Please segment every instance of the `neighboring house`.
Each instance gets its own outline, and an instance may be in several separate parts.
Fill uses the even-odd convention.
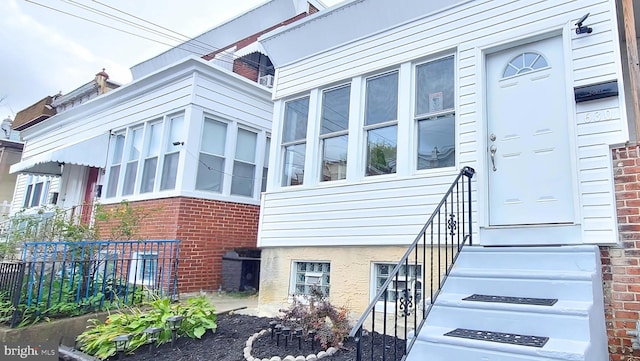
[[[17,175],[8,173],[10,166],[20,161],[22,153],[23,145],[19,138],[19,133],[11,129],[12,120],[8,118],[2,121],[0,136],[0,223],[3,223],[5,217],[9,216],[10,209],[16,183]]]
[[[295,21],[324,8],[318,1],[274,0],[264,3],[166,52],[132,67],[133,81],[109,93],[54,116],[24,131],[25,151],[22,162],[12,169],[25,173],[36,173],[36,168],[53,168],[69,186],[61,190],[58,202],[66,207],[82,203],[93,182],[100,194],[91,193],[108,209],[124,201],[148,214],[135,237],[149,239],[176,239],[180,241],[178,287],[181,292],[219,289],[222,279],[222,256],[237,248],[255,248],[260,199],[266,177],[273,105],[270,91],[274,70],[266,53],[256,41],[261,34]],[[152,252],[144,255],[152,258],[159,256]]]
[[[350,1],[259,38],[277,69],[270,171],[261,209],[258,247],[262,249],[260,308],[265,311],[277,310],[294,294],[307,294],[313,284],[320,287],[334,303],[348,305],[356,312],[363,312],[462,168],[468,166],[477,170],[472,182],[474,247],[463,248],[460,267],[454,271],[435,306],[420,334],[408,360],[426,359],[479,360],[552,359],[604,360],[610,349],[614,361],[632,353],[629,332],[635,330],[640,302],[638,255],[638,204],[637,85],[627,82],[638,66],[635,34],[621,45],[618,28],[625,29],[621,4],[626,2],[626,29],[635,27],[630,1],[592,0],[530,2],[522,0],[416,1],[365,0]],[[543,350],[442,336],[444,331],[457,328],[549,337],[549,343]],[[461,302],[461,295],[479,294],[559,300],[556,307]],[[422,298],[422,265],[418,265],[418,279],[412,279],[416,299]],[[629,116],[625,96],[636,93],[628,98],[636,112]],[[632,59],[623,66],[621,50]]]
[[[37,211],[41,206],[50,205],[56,205],[62,208],[68,208],[86,203],[91,203],[95,195],[95,188],[98,172],[98,167],[105,162],[91,163],[91,156],[102,147],[106,146],[106,140],[80,152],[76,149],[62,149],[33,157],[34,144],[32,140],[23,155],[21,163],[11,166],[11,173],[18,176],[18,180],[15,185],[15,192],[11,209],[12,214],[21,211]],[[49,126],[56,125],[56,120],[46,120],[56,115],[59,120],[62,114],[120,86],[121,85],[110,80],[108,74],[103,70],[95,75],[94,79],[66,94],[59,94],[46,97],[34,104],[18,112],[12,126],[13,132],[20,133],[22,138],[29,137],[31,129],[42,127],[44,122]],[[43,141],[48,141],[45,135]],[[65,167],[67,172],[62,173]]]

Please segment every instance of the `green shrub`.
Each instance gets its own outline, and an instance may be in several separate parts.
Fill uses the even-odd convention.
[[[178,331],[178,335],[194,338],[199,338],[209,330],[215,331],[217,327],[215,309],[204,297],[198,297],[187,300],[184,304],[171,304],[169,298],[162,298],[146,303],[149,307],[145,312],[137,308],[130,308],[109,315],[105,323],[92,319],[88,330],[77,337],[81,345],[81,350],[100,359],[105,359],[115,354],[116,352],[112,339],[117,336],[127,334],[131,336],[128,351],[132,352],[146,344],[146,337],[143,331],[150,327],[159,327],[163,329],[159,336],[158,344],[166,343],[171,340],[171,333],[166,324],[167,318],[174,315],[181,315],[185,317]]]

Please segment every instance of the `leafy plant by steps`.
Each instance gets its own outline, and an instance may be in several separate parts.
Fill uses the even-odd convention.
[[[348,309],[345,307],[337,307],[333,306],[318,287],[312,287],[309,295],[302,299],[299,297],[294,297],[292,305],[286,309],[281,309],[283,322],[284,324],[294,327],[301,327],[304,335],[311,331],[315,332],[315,338],[325,349],[330,346],[336,347],[340,347],[350,331],[350,326],[348,316]]]
[[[95,319],[89,320],[91,327],[77,338],[81,345],[81,350],[100,359],[105,359],[115,354],[116,350],[112,339],[117,336],[127,334],[131,335],[128,351],[132,352],[147,344],[146,336],[144,330],[151,327],[158,327],[162,328],[157,344],[162,344],[171,340],[171,333],[167,326],[167,318],[174,315],[180,315],[185,316],[177,335],[193,338],[201,338],[209,329],[214,333],[217,327],[215,310],[205,297],[196,297],[187,300],[184,304],[171,304],[170,298],[160,298],[144,304],[149,307],[143,310],[138,308],[130,307],[109,315],[105,323]]]

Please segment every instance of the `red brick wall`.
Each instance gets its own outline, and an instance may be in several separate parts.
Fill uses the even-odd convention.
[[[605,313],[609,343],[610,361],[640,361],[640,350],[633,350],[631,346],[631,337],[627,335],[627,331],[635,329],[640,313],[640,146],[629,146],[612,150],[618,225],[620,240],[620,246],[601,247],[601,257],[603,270],[605,305]]]
[[[233,65],[233,72],[250,80],[254,81],[258,81],[258,70],[256,65],[250,65],[239,59],[235,59]]]
[[[203,290],[216,290],[222,283],[222,257],[225,252],[237,248],[247,248],[256,247],[259,210],[259,206],[228,202],[180,197],[154,200],[131,202],[131,208],[141,209],[145,216],[133,239],[180,239],[180,248],[178,274],[179,292],[189,292]],[[104,239],[109,233],[107,224],[101,224],[101,235]]]

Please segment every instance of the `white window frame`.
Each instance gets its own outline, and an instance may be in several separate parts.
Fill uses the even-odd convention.
[[[322,90],[321,94],[320,111],[319,143],[320,153],[320,163],[319,161],[320,169],[319,173],[320,175],[320,182],[328,182],[343,181],[347,179],[348,159],[348,152],[350,117],[350,111],[352,102],[351,97],[352,86],[350,82]],[[323,117],[325,109],[324,99],[324,95],[328,92],[339,90],[344,88],[348,88],[348,95],[347,123],[345,128],[337,131],[332,132],[322,133],[322,124],[324,119]],[[324,179],[324,171],[325,155],[324,150],[326,140],[341,138],[339,137],[346,137],[347,141],[347,145],[346,149],[347,153],[347,157],[345,157],[344,172],[342,176],[339,175],[337,179]],[[343,168],[339,167],[340,171]]]
[[[287,113],[287,105],[291,103],[305,99],[307,99],[307,112],[305,128],[308,130],[310,113],[311,100],[311,96],[309,94],[296,98],[290,99],[284,102],[283,111],[283,120],[281,136],[282,167],[282,171],[280,175],[281,179],[280,183],[281,187],[287,187],[300,185],[304,184],[306,161],[306,155],[309,150],[307,146],[307,139],[306,132],[302,138],[289,140],[285,140]],[[293,166],[287,166],[286,162],[287,160],[287,149],[291,147],[301,146],[301,145],[305,147],[302,166],[302,181],[291,185],[293,177],[287,177],[292,175],[287,172],[287,169],[293,169]]]
[[[268,182],[267,181],[269,169],[270,151],[271,143],[272,139],[271,134],[267,133],[264,138],[265,139],[264,148],[263,161],[261,174],[260,195],[267,190],[267,186]]]
[[[235,145],[235,141],[230,143],[230,137],[232,125],[229,121],[213,116],[205,114],[201,122],[200,141],[198,149],[197,158],[198,164],[195,173],[195,179],[194,186],[196,191],[214,194],[225,194],[225,188],[229,182],[227,179],[227,169],[229,169],[229,148],[231,144]],[[202,154],[205,154],[209,156],[222,159],[222,167],[220,171],[220,187],[219,191],[210,190],[201,188],[198,188],[198,173],[201,165],[211,171],[213,171],[212,166],[201,159]],[[217,154],[203,151],[204,135],[204,126],[207,121],[210,121],[223,124],[225,126],[224,135],[225,144],[222,148],[222,154]]]
[[[291,270],[289,288],[289,294],[292,300],[294,297],[302,302],[306,302],[309,295],[309,293],[297,291],[297,286],[300,285],[306,286],[307,285],[312,286],[311,282],[319,277],[320,286],[328,290],[324,296],[329,298],[331,285],[330,283],[331,275],[331,262],[326,260],[293,260],[291,264]],[[319,270],[312,270],[298,271],[298,263],[315,264],[321,264],[324,269],[324,265],[328,265],[329,270],[327,271]],[[298,282],[298,274],[304,274],[305,280],[303,283]],[[325,274],[329,276],[329,280],[327,283],[324,279]]]
[[[23,202],[22,204],[24,209],[39,207],[48,204],[48,197],[51,181],[50,177],[38,176],[29,176],[25,184]],[[34,189],[41,184],[40,193],[37,200],[34,197]]]
[[[400,95],[401,78],[402,74],[399,68],[363,78],[363,91],[364,97],[362,106],[363,108],[363,146],[364,166],[363,173],[364,177],[381,176],[392,176],[398,173],[397,163],[398,159],[398,146],[399,124],[398,124],[400,101]],[[367,87],[368,81],[390,75],[395,73],[397,77],[397,91],[396,118],[378,123],[371,124],[367,124],[366,114],[367,106]],[[369,164],[369,132],[386,128],[395,127],[396,131],[395,148],[396,146],[396,155],[395,159],[396,167],[394,172],[384,173],[378,175],[372,174],[367,174],[367,168]]]
[[[456,56],[452,53],[447,53],[449,54],[419,62],[413,63],[412,82],[414,85],[412,90],[413,94],[412,98],[413,100],[412,109],[411,113],[414,121],[413,128],[415,145],[412,151],[413,165],[412,167],[414,172],[430,172],[446,170],[455,168],[458,160],[457,127],[456,109],[457,105],[456,70]],[[441,110],[435,110],[432,112],[417,114],[417,89],[418,85],[417,76],[417,68],[423,65],[443,60],[451,57],[453,62],[453,106],[450,108],[444,108]],[[420,163],[419,156],[419,151],[420,143],[419,132],[420,123],[449,116],[453,117],[453,139],[453,143],[454,147],[453,152],[454,161],[452,166],[433,167],[419,168]]]
[[[115,148],[110,151],[106,177],[107,183],[107,189],[104,196],[106,200],[115,200],[123,197],[136,196],[143,194],[151,194],[157,192],[175,191],[175,187],[163,189],[161,185],[164,173],[165,157],[176,153],[180,156],[184,140],[177,141],[171,140],[169,134],[172,121],[177,118],[182,118],[182,135],[183,137],[185,124],[184,113],[173,113],[143,122],[112,132],[112,138],[110,146]],[[153,186],[151,191],[142,192],[142,180],[145,162],[152,157],[157,157]],[[151,139],[150,134],[151,125],[160,124],[160,149],[155,156],[147,157],[146,153]],[[123,194],[127,172],[127,165],[137,162],[135,169],[135,179],[132,186],[134,192],[127,194]],[[137,159],[129,159],[132,150],[133,132],[139,129],[141,130],[142,145]],[[123,145],[119,162],[114,164],[116,149],[116,137],[124,135]],[[117,178],[111,183],[112,172],[117,168],[119,173]],[[176,184],[180,172],[175,172]]]
[[[258,178],[258,166],[257,161],[259,153],[258,149],[260,137],[260,132],[243,126],[238,126],[235,133],[234,156],[232,167],[230,194],[234,196],[254,198],[255,197],[256,181]],[[235,177],[236,163],[238,163],[253,166],[253,172],[251,178],[250,194],[248,195],[233,192]],[[241,131],[248,132],[255,135],[253,158],[252,162],[245,160],[238,159],[238,138]]]
[[[158,252],[134,252],[130,261],[129,268],[129,274],[128,283],[136,285],[150,286],[154,286],[158,277],[159,261]],[[148,258],[154,262],[155,268],[152,274],[152,279],[146,278],[145,280],[143,272],[147,270],[145,263],[147,260],[147,256],[151,256]]]

